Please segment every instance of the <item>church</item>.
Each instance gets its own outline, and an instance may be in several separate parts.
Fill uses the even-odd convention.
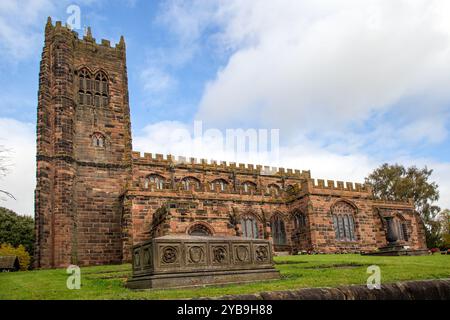
[[[426,248],[424,226],[412,202],[387,202],[374,199],[371,188],[364,184],[311,178],[311,171],[305,171],[193,159],[176,158],[170,155],[133,152],[132,145],[126,59],[126,45],[123,37],[113,47],[107,39],[97,43],[90,30],[82,37],[58,21],[54,25],[49,17],[45,29],[45,40],[40,65],[37,122],[37,164],[35,198],[36,268],[51,268],[75,264],[81,266],[130,262],[132,246],[153,237],[177,234],[209,236],[237,236],[272,240],[274,252],[295,254],[299,252],[327,253],[364,252],[375,250],[388,244],[388,233],[395,236],[398,243],[415,250]]]

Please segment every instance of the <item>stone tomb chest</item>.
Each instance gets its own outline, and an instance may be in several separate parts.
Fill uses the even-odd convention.
[[[170,235],[152,239],[133,247],[132,276],[127,282],[127,287],[135,289],[181,287],[195,286],[209,284],[216,284],[249,282],[273,279],[279,279],[279,272],[274,269],[271,241],[265,240],[236,237],[209,237],[182,235]]]

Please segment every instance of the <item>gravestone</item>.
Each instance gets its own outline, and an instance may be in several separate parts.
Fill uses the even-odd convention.
[[[215,237],[180,235],[169,235],[150,240],[133,247],[132,266],[132,276],[127,282],[126,287],[134,289],[163,288],[184,287],[219,284],[250,282],[275,279],[280,279],[279,272],[274,268],[272,246],[270,241],[266,240],[235,237]]]

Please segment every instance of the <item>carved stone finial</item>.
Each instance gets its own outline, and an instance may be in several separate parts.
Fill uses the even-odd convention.
[[[92,35],[92,32],[91,27],[87,27],[85,30],[85,36],[83,38],[85,41],[94,42],[95,40]]]
[[[52,21],[52,20],[50,16],[47,18],[47,22],[45,26],[45,33],[47,37],[48,37],[51,32],[53,28]]]
[[[125,36],[121,35],[119,43],[116,45],[118,48],[124,49],[125,47],[125,42],[124,37]]]

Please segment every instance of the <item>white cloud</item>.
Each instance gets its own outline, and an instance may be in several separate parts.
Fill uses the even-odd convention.
[[[433,169],[433,172],[430,178],[430,180],[435,182],[439,185],[438,189],[440,194],[440,198],[437,203],[442,209],[449,208],[450,210],[450,162],[440,162],[433,159],[427,158],[416,158],[406,157],[402,159],[398,162],[407,166],[412,166],[414,165],[420,168],[426,167],[427,165],[428,169]]]
[[[449,184],[450,178],[450,163],[432,163],[428,166],[433,169],[434,169],[432,177],[437,183],[439,186],[440,195],[440,199],[438,203],[442,209],[450,209],[450,182]]]
[[[220,133],[223,140],[215,138],[204,128],[198,136],[194,135],[194,126],[176,121],[161,121],[147,126],[133,137],[133,149],[142,153],[147,152],[173,155],[186,157],[203,158],[208,160],[248,163],[305,170],[311,170],[315,178],[335,179],[349,181],[355,180],[362,182],[367,173],[377,165],[376,161],[362,154],[342,155],[322,148],[307,140],[303,140],[287,147],[281,147],[272,154],[269,146],[269,154],[259,154],[258,150],[252,151],[238,152],[227,150],[224,143],[227,132],[214,129],[216,133]],[[274,156],[279,153],[279,157]]]
[[[181,46],[197,46],[199,41],[207,27],[214,23],[215,19],[219,17],[215,13],[220,7],[219,5],[220,1],[198,0],[188,1],[172,0],[161,3],[160,14],[157,16],[156,23],[166,26],[172,33],[176,35]]]
[[[70,15],[66,11],[67,7],[74,3],[70,0],[0,0],[0,57],[10,62],[16,62],[35,57],[42,45],[43,41],[43,32],[47,17],[50,16],[65,23]],[[100,7],[108,2],[104,0],[78,0],[75,4],[81,7],[81,16],[82,24],[85,24],[87,18],[93,19],[101,17],[93,10],[86,14],[84,10],[95,6]],[[133,7],[135,0],[122,0],[124,4]]]
[[[176,80],[168,73],[161,69],[153,66],[149,66],[142,71],[140,76],[144,86],[144,89],[148,92],[152,94],[161,94],[171,89],[173,89],[176,84]]]
[[[39,46],[42,39],[42,31],[44,27],[45,20],[41,17],[47,12],[51,13],[54,9],[54,1],[50,0],[28,0],[24,1],[6,0],[0,1],[0,56],[12,61],[19,60],[30,57],[34,53]]]
[[[435,169],[434,179],[440,183],[441,197],[440,206],[450,207],[448,162],[440,162],[434,159],[419,159],[413,154],[423,145],[429,147],[441,143],[448,144],[450,116],[450,2],[437,0],[368,0],[314,0],[246,1],[230,0],[216,1],[214,5],[209,1],[193,0],[187,2],[169,1],[163,16],[168,21],[173,21],[171,29],[183,41],[197,47],[200,41],[213,42],[220,46],[221,52],[228,52],[230,57],[205,88],[196,118],[210,125],[222,127],[249,126],[280,128],[282,138],[287,146],[280,150],[281,165],[311,169],[315,177],[360,181],[374,168],[383,162],[398,162],[408,165],[428,166]]]
[[[398,130],[399,137],[402,141],[409,140],[415,142],[419,142],[424,139],[431,143],[438,143],[444,141],[448,138],[448,131],[447,131],[445,118],[441,118],[439,114],[434,116],[430,116],[424,119],[419,119],[411,123],[406,125]]]
[[[0,178],[0,188],[13,194],[16,200],[3,197],[0,200],[0,206],[6,207],[22,215],[34,215],[34,208],[35,170],[35,156],[36,152],[35,143],[35,125],[30,123],[25,123],[9,118],[0,118],[0,145],[4,146],[8,151],[8,160],[7,160],[9,172],[5,177]]]
[[[404,99],[422,95],[441,98],[441,104],[424,103],[421,108],[429,113],[441,113],[448,122],[448,114],[442,113],[442,101],[449,102],[450,96],[447,89],[450,85],[450,35],[449,31],[450,7],[445,1],[393,1],[387,0],[363,2],[358,0],[336,1],[326,0],[295,1],[291,0],[271,1],[247,1],[227,0],[213,6],[203,1],[192,1],[182,6],[175,0],[165,13],[171,18],[181,39],[199,39],[202,32],[211,40],[210,28],[217,26],[215,37],[225,47],[233,50],[229,60],[205,89],[197,118],[218,125],[223,125],[250,120],[265,126],[283,127],[289,134],[301,132],[321,132],[337,128],[341,130],[351,124],[367,120],[374,113],[381,113],[389,111]],[[445,125],[438,130],[433,126],[434,117],[421,117],[421,123],[415,124],[431,142],[443,142]]]
[[[176,134],[179,132],[190,132],[190,128],[182,123],[177,121],[163,121],[145,127],[140,134],[135,134],[133,138],[133,150],[142,152],[147,152],[167,154],[187,155],[191,151],[185,143],[186,139],[183,138],[182,134]]]
[[[177,86],[178,82],[173,75],[174,70],[179,69],[191,61],[202,45],[199,41],[205,28],[213,22],[212,9],[217,7],[217,4],[212,1],[198,1],[188,2],[175,0],[160,3],[159,13],[152,24],[166,29],[168,36],[175,35],[170,41],[171,45],[166,45],[162,47],[152,47],[146,49],[147,60],[141,68],[140,75],[141,84],[147,95],[153,100],[158,100],[157,104],[163,100],[164,96]]]

